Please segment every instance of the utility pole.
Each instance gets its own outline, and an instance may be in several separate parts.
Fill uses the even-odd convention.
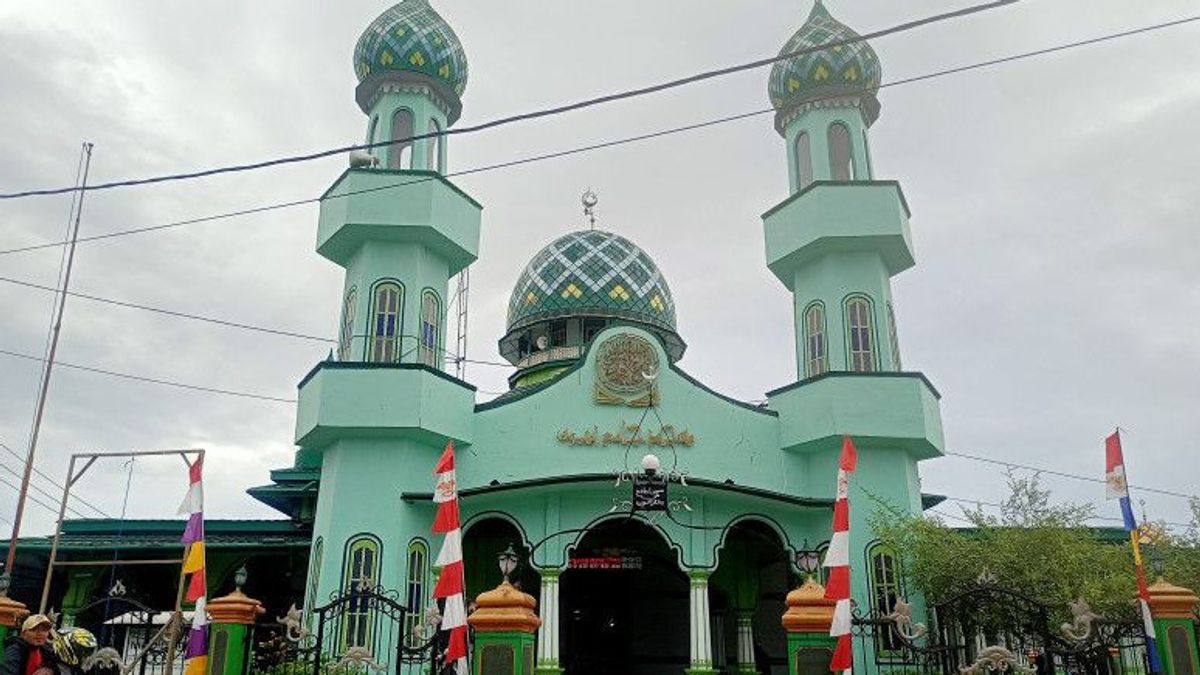
[[[84,199],[93,147],[92,143],[84,142],[82,148],[85,161],[71,234],[68,245],[68,253],[63,280],[55,313],[48,356],[45,363],[22,481],[20,487],[3,574],[11,576],[15,560],[16,548],[33,468],[40,428],[45,408],[49,386],[59,340],[80,226]]]

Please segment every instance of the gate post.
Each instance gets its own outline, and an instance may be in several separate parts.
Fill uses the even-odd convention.
[[[252,656],[250,646],[252,626],[265,611],[260,602],[245,595],[239,587],[230,594],[207,603],[207,610],[211,618],[209,642],[208,675],[239,675],[249,672],[249,663]]]
[[[1200,675],[1200,653],[1197,644],[1195,605],[1200,599],[1192,590],[1174,585],[1160,578],[1149,588],[1149,604],[1153,620],[1157,648],[1165,675]]]
[[[533,675],[535,666],[534,637],[541,621],[535,612],[536,601],[532,596],[517,589],[505,580],[496,588],[481,594],[475,599],[478,607],[468,618],[468,623],[475,631],[475,642],[472,654],[472,674],[479,675],[485,672],[491,675]]]
[[[837,641],[829,635],[836,601],[824,598],[825,588],[810,576],[802,586],[791,591],[786,598],[787,611],[782,615],[782,624],[787,632],[788,654],[788,675],[828,675],[830,662]]]

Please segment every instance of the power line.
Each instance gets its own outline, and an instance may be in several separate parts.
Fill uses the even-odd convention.
[[[205,322],[235,328],[326,343],[336,343],[337,341],[333,339],[292,331],[236,322],[230,320],[207,316],[193,314],[185,312],[96,296],[68,290],[67,295],[107,304]],[[11,278],[0,276],[0,282],[56,293],[61,293],[61,289]]]
[[[57,516],[57,509],[44,503],[32,495],[27,495],[28,500],[46,509],[53,514]],[[0,483],[3,483],[14,489],[19,491],[20,487],[14,484],[4,477],[0,475]]]
[[[993,502],[976,499],[948,496],[943,495],[947,501],[951,501],[966,504],[972,504],[978,506],[986,506],[998,508],[1005,508],[1004,504],[997,502]],[[1101,520],[1113,522],[1123,522],[1123,518],[1112,517],[1108,516],[1093,515],[1086,518],[1088,520]],[[1161,522],[1167,525],[1186,528],[1192,527],[1192,523],[1186,523],[1175,521],[1153,521],[1152,519],[1148,522]],[[1095,507],[1097,505],[1091,502],[1085,502],[1086,505]]]
[[[246,392],[202,386],[108,370],[92,367],[62,362],[56,362],[57,366],[132,380],[175,387],[185,389],[232,396],[285,403],[297,403],[296,399],[290,399]],[[16,358],[42,362],[44,358],[6,350],[0,350],[0,354]]]
[[[600,105],[661,92],[707,80],[755,69],[801,56],[904,32],[936,23],[997,9],[1020,2],[1022,0],[995,0],[989,2],[921,18],[851,38],[834,41],[736,65],[703,72],[653,85],[618,92],[571,103],[495,119],[475,125],[415,135],[400,139],[339,147],[308,154],[287,156],[248,164],[230,165],[196,171],[104,183],[81,187],[30,190],[11,193],[0,193],[0,199],[15,199],[33,196],[62,194],[82,190],[99,190],[183,180],[259,169],[286,164],[304,162],[347,153],[356,150],[363,150],[433,138],[474,133],[515,123],[559,115]]]
[[[81,497],[73,494],[72,498],[107,518],[111,518],[111,516]],[[58,489],[64,489],[63,485],[44,473],[35,466],[33,472],[47,481],[54,487]],[[17,459],[23,462],[26,461],[20,454],[2,442],[0,442],[0,447]]]
[[[1014,468],[1018,468],[1044,474],[1101,484],[1106,483],[1103,479],[1033,466],[988,458],[960,452],[944,451],[945,455],[963,458],[986,463]],[[1198,496],[1168,490],[1130,484],[1128,488],[1145,492],[1188,499],[1194,499]]]
[[[57,501],[60,498],[50,493],[40,486],[30,481],[30,487],[35,490],[43,496],[53,501]],[[22,474],[5,463],[0,461],[0,468],[11,474],[16,478],[21,478]],[[75,516],[86,519],[86,515],[68,504],[65,508]]]
[[[774,108],[768,108],[609,141],[445,174],[441,176],[427,176],[412,180],[327,196],[326,200],[385,190],[447,178],[480,173],[558,158],[705,128],[774,112]],[[880,89],[910,84],[999,65],[1178,26],[1200,20],[1200,15],[1110,34],[942,70],[881,84]],[[156,225],[133,228],[79,238],[79,243],[84,243],[213,221],[322,202],[322,196],[289,201]],[[57,241],[0,250],[0,255],[11,254],[64,246],[66,241]],[[817,98],[814,102],[835,98],[830,96]]]

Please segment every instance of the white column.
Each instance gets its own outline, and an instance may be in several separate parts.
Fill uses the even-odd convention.
[[[704,571],[695,571],[690,574],[690,672],[713,672],[711,621],[708,594],[708,581],[709,573]]]
[[[542,623],[538,630],[537,647],[537,664],[535,670],[538,674],[561,672],[559,654],[559,577],[562,570],[552,569],[540,569],[541,579],[540,619]]]
[[[740,674],[756,673],[753,644],[753,611],[738,611],[736,615],[737,647],[738,660],[737,671]]]

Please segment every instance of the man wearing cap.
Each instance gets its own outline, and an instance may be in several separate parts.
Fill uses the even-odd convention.
[[[13,639],[5,650],[3,663],[0,667],[0,675],[51,675],[55,672],[53,652],[47,647],[53,624],[50,619],[42,614],[33,614],[22,623],[20,635]]]

